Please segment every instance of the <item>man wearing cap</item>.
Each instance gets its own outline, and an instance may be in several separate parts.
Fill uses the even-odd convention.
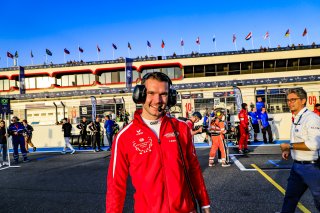
[[[19,120],[17,116],[13,116],[11,120],[13,122],[9,125],[8,132],[11,137],[12,135],[12,140],[14,153],[13,154],[14,159],[14,163],[19,163],[19,155],[18,151],[19,145],[23,158],[23,162],[28,162],[29,160],[27,156],[27,151],[25,147],[25,142],[24,135],[26,131],[24,126],[19,122],[18,123]]]
[[[226,157],[227,150],[226,143],[225,145],[224,138],[224,134],[226,133],[225,124],[222,118],[223,118],[224,114],[220,111],[216,111],[216,116],[212,121],[210,125],[210,129],[212,141],[212,144],[209,155],[209,167],[215,166],[214,165],[214,159],[216,155],[217,150],[219,149],[221,153],[222,168],[223,167],[227,167],[231,165],[226,161],[227,155]]]
[[[192,137],[194,135],[202,132],[202,127],[198,128],[200,129],[194,130],[194,123],[195,123],[199,122],[202,118],[202,115],[200,113],[196,111],[197,112],[194,112],[190,118],[190,120],[189,118],[186,122],[188,126],[191,130]]]

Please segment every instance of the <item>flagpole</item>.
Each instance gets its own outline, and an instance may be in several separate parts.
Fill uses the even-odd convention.
[[[235,50],[238,51],[236,41],[234,42],[235,48]]]
[[[115,60],[114,55],[114,47],[113,50],[113,60]]]
[[[307,33],[306,37],[307,35],[307,44],[310,45],[308,33]]]
[[[214,37],[215,40],[214,41],[215,48],[215,52],[217,52],[216,39],[215,34]]]
[[[129,58],[131,58],[130,49],[131,48],[128,48],[128,52]]]
[[[78,47],[78,60],[80,63],[80,48],[79,50],[80,46],[79,44]]]
[[[289,42],[290,42],[289,46],[291,46],[292,42],[291,39],[291,35],[289,33]]]
[[[64,63],[66,63],[66,55],[64,51]]]
[[[198,47],[199,55],[200,53],[200,45],[199,43]]]
[[[147,54],[149,58],[149,47],[147,45]]]
[[[252,49],[254,49],[253,36],[252,37]]]
[[[46,64],[48,64],[48,61],[47,54],[45,55],[46,57]]]
[[[33,58],[31,56],[31,63],[33,66]]]
[[[7,58],[7,69],[8,67],[8,56]]]
[[[268,38],[269,46],[269,48],[271,48],[270,35]]]
[[[165,58],[165,52],[164,48],[162,48],[163,50],[163,58]]]

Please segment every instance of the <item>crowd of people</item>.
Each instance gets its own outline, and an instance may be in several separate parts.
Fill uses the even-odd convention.
[[[32,132],[34,131],[32,126],[28,124],[27,120],[23,120],[22,122],[19,122],[19,118],[15,116],[13,116],[10,124],[7,129],[4,119],[0,121],[0,153],[2,153],[2,162],[0,165],[1,166],[5,165],[9,165],[8,158],[8,150],[7,139],[8,137],[12,137],[13,152],[14,164],[18,164],[19,162],[19,153],[18,151],[20,146],[20,148],[23,162],[29,162],[29,160],[27,156],[27,153],[29,153],[29,147],[30,145],[35,153],[36,149],[36,148],[32,142]]]

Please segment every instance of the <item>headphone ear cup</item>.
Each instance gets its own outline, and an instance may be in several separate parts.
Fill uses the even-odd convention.
[[[176,90],[175,89],[171,89],[170,87],[169,91],[168,100],[168,104],[167,102],[168,107],[172,107],[172,106],[176,105],[177,101],[177,94],[178,94]]]
[[[132,98],[134,102],[134,103],[139,104],[141,104],[145,102],[146,98],[146,96],[145,85],[136,85],[133,91]]]

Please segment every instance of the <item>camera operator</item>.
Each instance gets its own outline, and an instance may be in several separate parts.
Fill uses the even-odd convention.
[[[203,129],[201,125],[200,127],[195,129],[194,126],[194,124],[198,122],[202,119],[202,115],[198,112],[196,112],[198,111],[194,112],[190,118],[186,122],[189,127],[191,130],[191,134],[192,136],[198,134],[198,133],[202,133]]]

